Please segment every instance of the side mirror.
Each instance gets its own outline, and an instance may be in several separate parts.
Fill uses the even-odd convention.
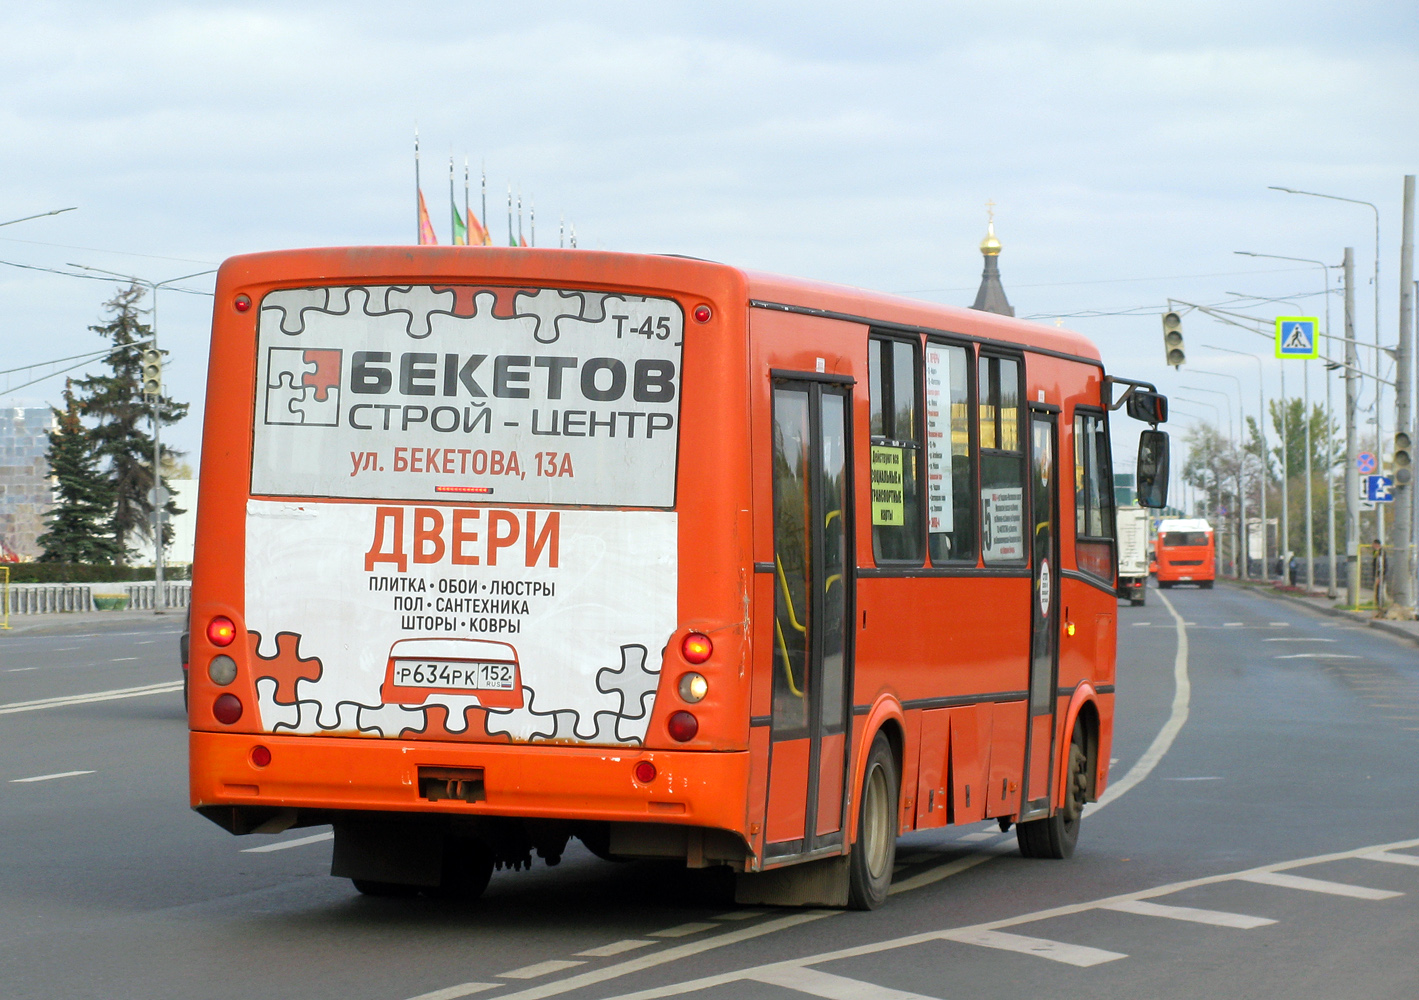
[[[1140,435],[1136,466],[1137,496],[1139,505],[1150,508],[1166,507],[1169,475],[1170,441],[1166,432],[1151,429],[1142,431]]]
[[[1167,397],[1157,392],[1135,388],[1126,401],[1126,411],[1130,417],[1154,425],[1167,422],[1168,416],[1168,408]]]

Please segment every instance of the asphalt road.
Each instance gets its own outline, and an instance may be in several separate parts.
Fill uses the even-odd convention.
[[[573,844],[559,867],[498,873],[479,903],[365,899],[328,873],[330,843],[319,829],[236,839],[186,809],[185,722],[175,681],[178,619],[131,616],[0,635],[0,998],[348,998],[352,1000],[567,997],[830,998],[877,1000],[1009,998],[1060,993],[1098,998],[1419,997],[1419,648],[1289,603],[1223,587],[1150,592],[1146,608],[1120,607],[1120,653],[1113,798],[1087,815],[1078,853],[1069,862],[1024,860],[993,824],[910,835],[899,844],[900,869],[889,904],[872,913],[735,908],[721,873],[599,861]]]

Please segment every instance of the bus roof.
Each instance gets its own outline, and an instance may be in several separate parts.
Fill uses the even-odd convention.
[[[742,272],[749,285],[750,299],[757,303],[782,305],[840,314],[840,318],[857,318],[924,328],[1019,344],[1101,362],[1101,356],[1093,343],[1083,335],[1070,330],[963,307],[938,304],[855,287],[747,271]]]
[[[1199,518],[1189,519],[1165,519],[1159,522],[1158,532],[1179,531],[1213,531],[1212,527],[1207,520]]]
[[[959,334],[1063,354],[1101,364],[1101,356],[1092,342],[1075,331],[967,308],[938,304],[854,287],[750,271],[717,262],[672,255],[550,248],[404,246],[332,247],[272,251],[235,256],[222,263],[223,276],[239,281],[275,282],[306,279],[331,285],[361,277],[394,282],[421,277],[453,282],[465,277],[495,284],[543,280],[557,284],[627,285],[645,287],[689,288],[718,272],[718,284],[731,283],[747,289],[750,302],[823,314],[842,319],[898,325]]]

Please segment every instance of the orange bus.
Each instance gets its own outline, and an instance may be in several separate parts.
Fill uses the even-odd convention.
[[[1122,405],[1143,421],[1140,486],[1159,506],[1167,476],[1166,400],[1146,384],[1106,378],[1097,350],[1080,335],[1004,317],[744,271],[695,259],[581,251],[397,247],[273,252],[229,259],[218,274],[202,458],[191,633],[190,785],[193,808],[235,834],[333,824],[333,871],[366,893],[477,895],[495,868],[558,862],[571,836],[602,857],[666,857],[736,870],[741,900],[874,908],[886,898],[899,832],[996,819],[1030,856],[1069,856],[1085,804],[1106,788],[1114,708],[1115,564],[1108,410]]]
[[[1212,589],[1216,574],[1216,560],[1214,530],[1206,519],[1193,518],[1189,519],[1164,519],[1159,522],[1157,533],[1157,581],[1160,589],[1167,589],[1179,583],[1194,583],[1203,589]]]

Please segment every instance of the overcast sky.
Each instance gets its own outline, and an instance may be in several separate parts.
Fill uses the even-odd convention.
[[[1401,176],[1419,171],[1419,21],[1412,2],[1372,3],[763,3],[285,4],[42,3],[6,8],[0,58],[0,221],[73,205],[78,211],[0,229],[0,260],[53,269],[76,263],[161,280],[215,267],[230,254],[287,247],[414,242],[412,137],[416,122],[423,141],[424,186],[441,242],[448,241],[448,154],[479,168],[486,163],[492,233],[505,240],[507,184],[536,204],[538,244],[554,244],[564,216],[584,247],[688,254],[750,267],[969,305],[979,280],[987,199],[995,202],[1004,286],[1019,315],[1063,322],[1096,340],[1112,373],[1157,380],[1166,391],[1222,404],[1181,384],[1235,391],[1231,381],[1164,368],[1158,315],[1168,298],[1214,304],[1241,295],[1304,297],[1255,312],[1324,313],[1320,268],[1233,255],[1239,249],[1339,262],[1344,245],[1356,247],[1358,331],[1373,338],[1374,220],[1369,208],[1267,191],[1279,184],[1374,202],[1381,209],[1381,338],[1396,340]],[[90,351],[111,284],[0,266],[1,369]],[[159,336],[172,355],[168,390],[194,413],[168,436],[197,459],[211,298],[164,291]],[[1184,321],[1191,365],[1242,377],[1247,412],[1255,411],[1256,363],[1205,349],[1210,343],[1269,354],[1268,342],[1193,314]],[[7,406],[57,400],[60,378],[6,396]],[[1211,408],[1178,401],[1176,408],[1212,418]],[[183,286],[210,291],[210,277]]]

